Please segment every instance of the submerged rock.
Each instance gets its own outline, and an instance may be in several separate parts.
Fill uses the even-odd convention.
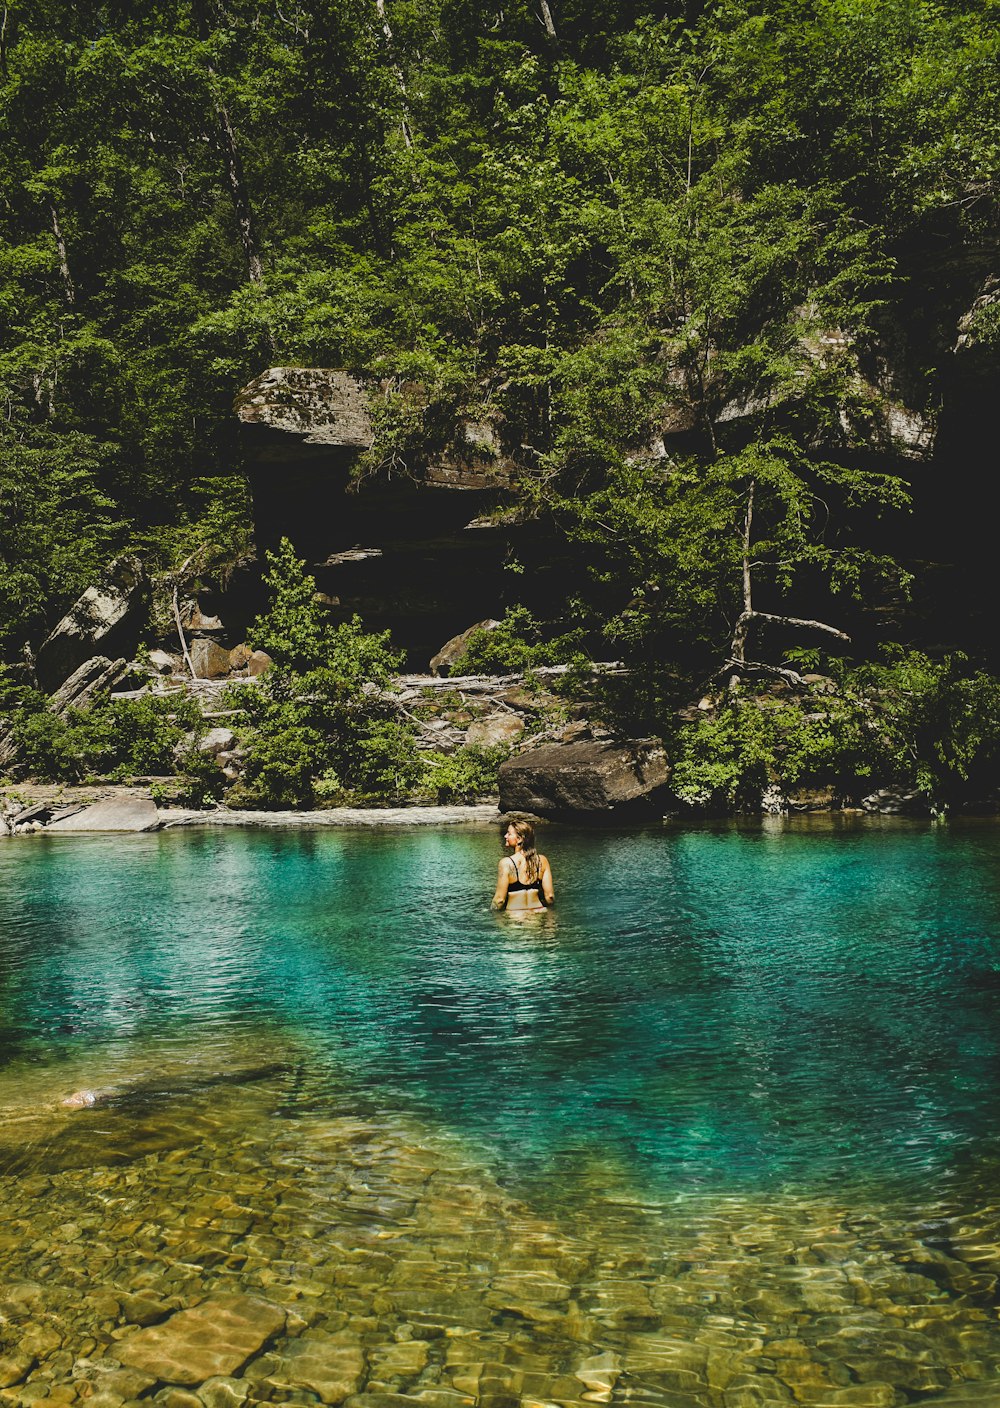
[[[139,1330],[120,1341],[116,1348],[117,1357],[124,1363],[145,1372],[166,1383],[188,1385],[199,1384],[210,1378],[234,1374],[274,1336],[285,1327],[285,1310],[269,1301],[251,1296],[237,1294],[210,1297],[191,1309],[179,1311],[162,1324]]]
[[[324,1404],[339,1404],[357,1392],[365,1369],[365,1358],[356,1339],[342,1332],[339,1336],[320,1335],[303,1337],[290,1343],[282,1353],[280,1367],[268,1377],[279,1390],[305,1389],[315,1393]]]

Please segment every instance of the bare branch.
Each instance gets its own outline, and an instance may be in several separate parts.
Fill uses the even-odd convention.
[[[752,611],[753,619],[790,626],[798,629],[815,630],[827,633],[841,640],[850,641],[850,636],[841,630],[821,621],[758,611]]]

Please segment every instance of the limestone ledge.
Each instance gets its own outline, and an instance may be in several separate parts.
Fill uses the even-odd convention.
[[[379,827],[499,824],[502,816],[495,801],[471,805],[457,805],[266,811],[220,808],[204,810],[154,806],[149,787],[136,786],[63,787],[52,785],[21,785],[6,794],[0,791],[0,836],[30,834],[38,831],[75,832],[154,830],[198,826],[247,826],[267,828],[350,827]],[[112,821],[115,813],[122,814],[126,822],[117,825]],[[100,824],[88,824],[88,816]]]
[[[217,826],[299,827],[320,826],[371,827],[474,824],[498,824],[502,818],[496,803],[485,803],[465,806],[425,806],[382,808],[341,808],[307,811],[263,811],[218,809],[211,812],[166,808],[160,810],[161,825],[165,828],[202,825]]]

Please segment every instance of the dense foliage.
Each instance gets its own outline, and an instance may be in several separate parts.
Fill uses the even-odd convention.
[[[884,607],[907,591],[914,565],[899,564],[894,521],[923,486],[906,487],[905,425],[940,410],[958,330],[987,353],[1000,342],[996,300],[980,297],[995,269],[1000,148],[1000,6],[996,0],[679,0],[654,8],[623,0],[457,5],[441,0],[169,0],[138,7],[105,0],[4,5],[0,70],[0,658],[38,641],[101,562],[125,545],[170,569],[207,541],[232,543],[247,527],[230,406],[235,389],[268,364],[345,365],[400,387],[380,405],[373,463],[411,470],[461,411],[489,419],[521,466],[520,505],[576,544],[573,623],[587,625],[601,652],[691,684],[728,659],[774,665],[798,642],[767,616],[838,619],[837,595]],[[351,626],[334,643],[340,663],[306,668],[322,624],[303,600],[298,621],[260,629],[257,641],[285,658],[256,708],[283,711],[294,746],[273,759],[254,751],[247,787],[290,799],[311,793],[317,734],[334,727],[349,741],[324,759],[328,791],[381,787],[383,759],[407,752],[388,732],[352,733],[361,675],[376,680],[389,661]],[[437,414],[412,415],[401,391],[414,382]],[[662,724],[663,680],[647,682],[647,713]],[[752,587],[755,640],[738,637]],[[278,679],[310,680],[283,699]]]
[[[137,776],[172,774],[177,766],[198,768],[196,742],[206,728],[198,704],[192,699],[147,696],[136,700],[98,700],[88,710],[69,709],[63,717],[49,709],[43,696],[20,693],[8,719],[19,748],[19,760],[34,775],[72,784],[105,777],[124,782]],[[0,709],[4,700],[0,689]]]
[[[712,810],[755,809],[770,789],[778,806],[789,797],[858,805],[866,795],[887,789],[896,794],[896,805],[943,811],[958,803],[983,804],[1000,789],[1000,682],[993,675],[971,670],[960,656],[934,662],[920,652],[895,651],[886,659],[838,672],[839,678],[820,677],[800,694],[782,692],[754,697],[735,692],[677,730],[673,789],[680,802]]]

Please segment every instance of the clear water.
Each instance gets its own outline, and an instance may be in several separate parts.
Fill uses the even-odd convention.
[[[559,903],[551,914],[519,920],[488,910],[500,843],[492,829],[177,831],[150,835],[18,838],[0,846],[0,1186],[13,1232],[0,1235],[0,1315],[70,1324],[61,1347],[25,1370],[27,1387],[65,1385],[129,1331],[127,1293],[171,1293],[173,1309],[223,1289],[310,1307],[287,1336],[355,1335],[365,1366],[354,1393],[431,1394],[425,1408],[489,1405],[646,1401],[667,1408],[754,1408],[771,1402],[882,1408],[1000,1402],[996,1285],[1000,1267],[1000,1012],[1000,826],[816,820],[610,833],[547,829]],[[319,1401],[283,1340],[241,1370],[273,1401]],[[42,1310],[4,1301],[6,1282],[50,1288]],[[67,1229],[99,1228],[100,1257],[80,1260]],[[67,1109],[62,1098],[81,1088],[95,1093],[94,1108]],[[416,1333],[432,1346],[418,1353],[391,1349]]]
[[[705,1187],[842,1186],[845,1181],[927,1189],[953,1177],[964,1158],[995,1148],[1000,1129],[996,1084],[1000,1061],[1000,829],[811,824],[605,834],[551,830],[545,839],[559,879],[559,907],[539,922],[491,916],[487,905],[499,845],[492,831],[170,832],[137,837],[41,838],[0,847],[3,1010],[0,1048],[9,1077],[63,1060],[98,1080],[110,1054],[119,1079],[172,1043],[229,1053],[241,1040],[265,1046],[268,1036],[309,1053],[301,1101],[350,1088],[380,1107],[414,1112],[475,1141],[488,1160],[519,1176],[567,1181],[595,1155],[658,1193]]]

